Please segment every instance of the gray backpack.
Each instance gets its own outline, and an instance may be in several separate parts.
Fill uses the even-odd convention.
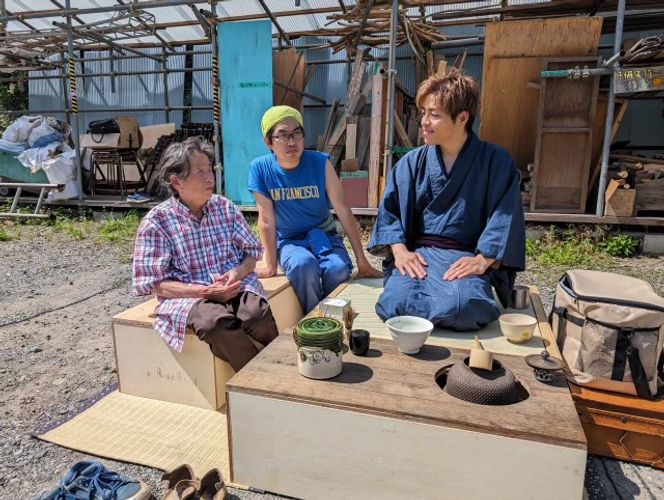
[[[567,379],[576,384],[597,389],[630,394],[646,398],[653,398],[658,392],[663,361],[662,350],[664,339],[664,299],[655,293],[651,286],[643,280],[605,272],[585,270],[573,270],[567,272],[558,282],[553,309],[549,319],[560,350],[570,370],[566,370]]]

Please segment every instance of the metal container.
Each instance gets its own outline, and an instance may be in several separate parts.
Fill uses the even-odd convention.
[[[530,289],[528,286],[520,285],[514,285],[511,296],[511,308],[516,309],[527,309],[530,304]]]

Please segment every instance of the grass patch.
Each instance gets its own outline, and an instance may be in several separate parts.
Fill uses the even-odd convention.
[[[51,224],[48,218],[30,217],[17,217],[12,219],[15,225],[21,225],[38,226],[45,225]],[[13,212],[21,214],[34,214],[34,207],[18,205]],[[11,210],[12,203],[8,202],[0,206],[0,212],[9,213]],[[47,210],[43,206],[40,211],[41,215],[47,213]]]
[[[56,231],[62,232],[68,235],[74,239],[81,240],[87,239],[92,237],[93,225],[91,221],[83,217],[78,217],[73,219],[61,214],[57,214],[54,219],[53,226]]]
[[[119,218],[107,217],[101,220],[98,230],[98,237],[99,241],[114,242],[132,240],[136,237],[136,233],[142,217],[135,211],[133,210],[128,212],[123,216]]]
[[[8,233],[7,232],[4,227],[0,227],[0,242],[4,242],[9,241],[13,239],[13,237]]]
[[[636,252],[639,246],[639,240],[630,236],[620,234],[608,236],[600,233],[590,233],[577,229],[569,229],[561,233],[555,231],[555,227],[551,227],[540,239],[526,239],[526,255],[530,261],[536,264],[570,268],[579,266],[590,267],[605,265],[614,257],[632,257]]]
[[[623,234],[618,234],[610,237],[600,243],[600,247],[608,254],[614,257],[632,257],[635,253],[639,246],[639,239]]]

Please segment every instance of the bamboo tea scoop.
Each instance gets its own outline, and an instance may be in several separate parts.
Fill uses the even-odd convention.
[[[493,366],[493,354],[489,351],[484,350],[484,348],[482,344],[476,334],[475,339],[475,348],[471,349],[470,353],[469,362],[469,367],[473,368],[486,370],[491,371]]]

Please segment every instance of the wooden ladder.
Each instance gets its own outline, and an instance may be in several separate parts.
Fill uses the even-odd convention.
[[[9,212],[0,212],[0,217],[23,217],[46,218],[50,215],[39,213],[47,191],[51,189],[55,189],[62,192],[66,186],[63,184],[29,183],[18,183],[0,182],[0,188],[10,188],[16,190],[12,204],[10,208]],[[39,188],[40,190],[39,198],[36,205],[33,213],[22,213],[17,211],[17,208],[20,196],[24,187]]]

